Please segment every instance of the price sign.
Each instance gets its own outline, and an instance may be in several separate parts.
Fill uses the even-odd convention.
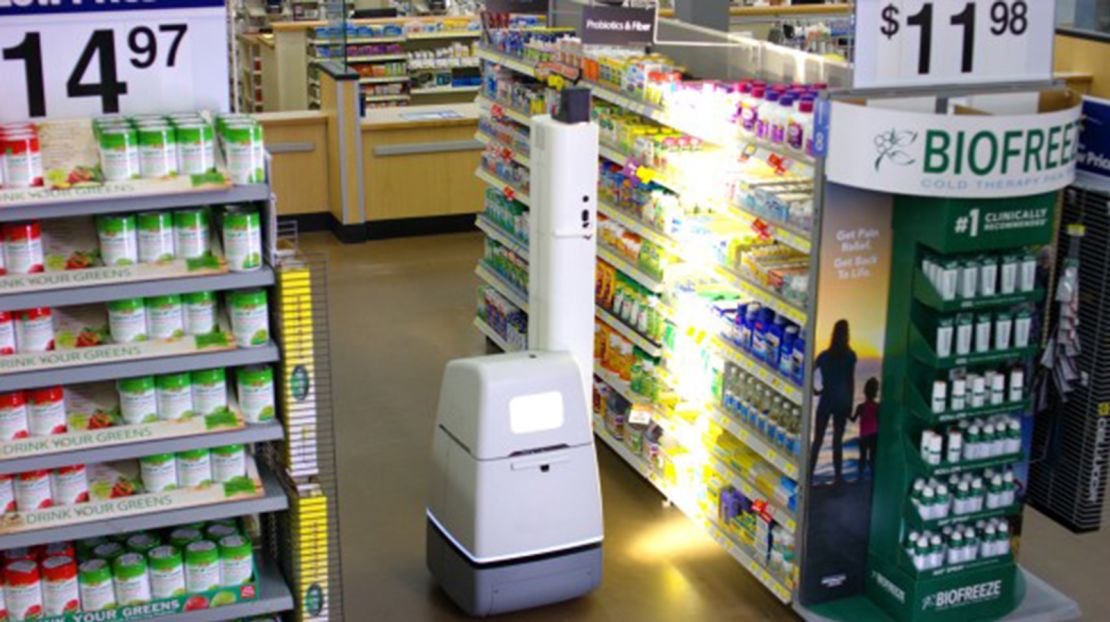
[[[858,0],[856,17],[856,51],[854,87],[916,86],[972,83],[979,84],[1049,79],[1053,69],[1054,3],[1048,0]]]
[[[135,114],[199,110],[227,110],[229,102],[226,9],[223,0],[0,0],[0,121],[45,118],[86,117],[117,113]]]

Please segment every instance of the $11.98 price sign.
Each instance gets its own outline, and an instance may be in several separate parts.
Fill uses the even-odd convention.
[[[1050,0],[858,0],[856,17],[856,49],[854,87],[868,87],[979,84],[1050,79],[1052,73],[1054,21],[1054,3]]]
[[[132,114],[200,110],[227,110],[229,101],[226,8],[222,0],[0,0],[0,85],[0,121],[52,118],[92,117],[117,113]]]

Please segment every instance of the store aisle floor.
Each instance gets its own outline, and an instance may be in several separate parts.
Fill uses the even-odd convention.
[[[472,326],[477,280],[472,271],[482,250],[478,233],[416,238],[343,246],[326,233],[302,235],[304,245],[328,253],[332,344],[341,496],[340,500],[345,618],[416,622],[466,619],[433,585],[424,565],[424,504],[432,429],[443,365],[453,358],[484,353],[484,341]],[[599,446],[606,532],[603,586],[597,593],[577,601],[499,620],[558,621],[791,620],[795,617],[676,509],[663,507],[659,494],[609,450]],[[1103,596],[1105,574],[1098,563],[1110,554],[1110,532],[1076,537],[1030,510],[1024,563],[1081,603],[1087,619],[1110,620],[1110,603]]]

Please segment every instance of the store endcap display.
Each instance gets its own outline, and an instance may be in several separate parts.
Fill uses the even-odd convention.
[[[203,111],[0,123],[0,501],[1,595],[10,617],[61,622],[93,617],[128,621],[161,617],[240,618],[291,610],[294,605],[288,581],[300,581],[302,569],[279,572],[274,550],[256,545],[275,537],[301,547],[301,537],[261,531],[253,516],[287,511],[293,495],[274,475],[284,465],[289,482],[302,477],[290,453],[316,460],[316,412],[306,402],[293,422],[280,415],[289,409],[275,387],[294,370],[283,363],[285,345],[276,333],[303,334],[286,316],[290,293],[274,287],[289,273],[273,254],[276,219],[261,124],[251,116]],[[285,440],[288,428],[313,431],[296,449],[262,446]],[[311,536],[329,528],[326,516],[304,531]],[[296,360],[314,370],[314,353],[299,351]],[[317,483],[314,503],[328,500]]]
[[[589,87],[599,140],[593,401],[595,434],[778,598],[830,619],[889,619],[936,622],[955,614],[996,618],[1019,607],[1027,589],[1018,563],[1022,508],[1029,476],[1032,400],[1044,325],[1054,194],[1074,178],[1079,113],[1075,96],[1057,90],[1041,93],[1035,112],[995,114],[961,108],[950,114],[911,112],[877,98],[862,104],[826,87],[848,79],[845,65],[823,58],[796,76],[732,78],[743,69],[721,59],[717,75],[691,75],[687,66],[709,67],[694,51],[668,46],[667,54],[628,47],[586,45],[566,30],[523,27],[490,15],[488,36],[477,51],[483,63],[478,177],[488,185],[478,226],[486,235],[476,326],[503,348],[537,347],[528,337],[546,309],[534,291],[544,283],[535,232],[547,169],[535,151],[535,128],[556,109],[560,91],[571,84]]]

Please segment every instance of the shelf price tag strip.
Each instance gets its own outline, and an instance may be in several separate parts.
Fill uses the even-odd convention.
[[[766,509],[767,514],[786,529],[792,533],[796,530],[797,524],[795,519],[791,513],[760,491],[744,477],[733,467],[716,458],[710,458],[713,468],[719,475],[727,480],[743,494],[752,499],[763,499],[768,502]]]
[[[712,420],[757,453],[761,457],[788,476],[796,480],[799,475],[797,463],[764,440],[761,436],[750,430],[744,425],[736,421],[731,415],[716,407],[710,407],[707,411]]]
[[[772,371],[765,365],[756,361],[744,352],[716,337],[713,344],[721,356],[738,365],[746,371],[754,375],[766,384],[774,389],[782,395],[798,405],[802,405],[802,393],[801,389],[784,378]]]
[[[617,332],[653,357],[659,357],[662,353],[662,348],[658,345],[650,341],[628,326],[621,320],[600,306],[596,306],[595,309],[599,320]]]
[[[521,291],[514,285],[493,270],[487,266],[480,262],[475,271],[476,275],[483,281],[493,287],[524,312],[528,314],[528,297],[527,293]]]
[[[476,226],[488,236],[507,247],[522,258],[527,260],[529,255],[528,246],[524,243],[501,228],[483,215],[480,213],[476,220]]]
[[[86,503],[69,506],[59,506],[28,512],[17,512],[5,516],[0,528],[0,539],[9,535],[94,522],[102,522],[116,518],[128,518],[148,514],[166,512],[227,502],[259,498],[266,494],[254,460],[247,459],[247,476],[224,484],[214,484],[199,488],[173,490],[159,493],[150,493],[91,501]]]
[[[791,599],[791,592],[769,573],[766,568],[748,555],[727,536],[723,532],[715,522],[676,499],[643,460],[636,457],[620,442],[609,435],[599,417],[594,414],[595,436],[613,450],[627,464],[647,480],[666,498],[672,501],[681,512],[705,529],[706,533],[726,549],[731,556],[778,597],[783,603],[789,603]]]

